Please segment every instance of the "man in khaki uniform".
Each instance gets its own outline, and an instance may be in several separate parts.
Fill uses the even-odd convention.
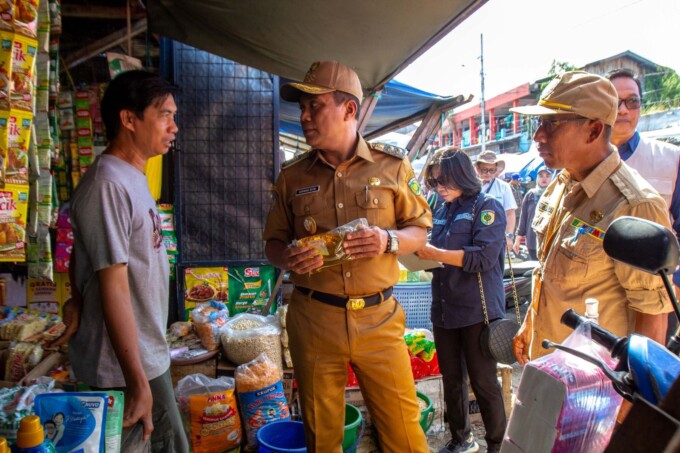
[[[621,160],[617,151],[610,143],[611,128],[617,117],[618,95],[612,84],[602,77],[581,71],[572,71],[557,77],[543,91],[538,105],[510,109],[519,113],[538,116],[538,127],[534,136],[540,154],[548,168],[563,170],[548,187],[539,201],[532,227],[537,232],[540,267],[534,273],[534,292],[532,306],[514,341],[515,354],[520,364],[549,353],[540,346],[543,339],[561,342],[570,334],[570,329],[560,324],[560,316],[569,308],[585,314],[585,299],[591,297],[599,300],[599,324],[618,335],[625,335],[635,331],[663,344],[666,330],[666,315],[672,308],[660,277],[651,275],[610,259],[603,250],[602,242],[606,229],[613,220],[621,216],[641,217],[670,227],[665,203],[656,190]]]
[[[290,349],[300,396],[307,446],[310,452],[340,452],[344,428],[345,389],[348,363],[354,368],[383,452],[428,452],[427,442],[419,423],[420,412],[417,401],[408,352],[404,341],[405,317],[403,309],[391,295],[399,274],[397,254],[411,253],[425,246],[427,228],[432,226],[431,214],[404,151],[394,147],[367,144],[357,131],[357,120],[362,92],[358,77],[353,70],[337,62],[325,61],[312,64],[303,82],[281,86],[282,99],[300,103],[302,129],[311,151],[285,164],[276,183],[273,203],[264,232],[265,253],[272,264],[290,271],[295,288],[288,308],[287,323]],[[328,231],[359,218],[366,218],[370,227],[346,235],[342,248],[352,259],[323,269],[323,258],[313,247],[291,245],[293,240]]]

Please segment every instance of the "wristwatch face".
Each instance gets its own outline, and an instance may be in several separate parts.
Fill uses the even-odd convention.
[[[392,253],[396,253],[399,249],[399,239],[396,235],[395,233],[390,230],[389,232],[388,230],[388,234],[390,238],[389,247],[389,252]]]

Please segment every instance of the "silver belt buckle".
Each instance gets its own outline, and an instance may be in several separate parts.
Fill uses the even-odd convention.
[[[354,311],[363,309],[365,306],[365,302],[364,298],[349,298],[348,302],[346,304],[346,309]]]

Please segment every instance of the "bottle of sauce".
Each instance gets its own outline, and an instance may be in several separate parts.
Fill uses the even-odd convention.
[[[43,427],[38,416],[32,415],[21,418],[17,435],[17,439],[15,453],[56,453],[55,447],[50,440],[45,439]]]

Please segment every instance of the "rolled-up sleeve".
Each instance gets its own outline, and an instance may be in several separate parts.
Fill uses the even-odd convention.
[[[630,309],[647,314],[654,314],[667,313],[674,310],[662,280],[660,276],[654,275],[634,268],[626,264],[615,261],[614,267],[615,273],[621,285],[625,290]],[[664,203],[660,201],[651,200],[636,205],[630,208],[629,212],[620,214],[646,219],[660,224],[667,228],[671,228],[666,207]]]
[[[473,245],[463,247],[464,254],[462,271],[473,273],[484,272],[490,269],[494,266],[498,266],[498,257],[505,245],[506,214],[501,205],[498,201],[492,198],[486,198],[482,204],[477,214],[474,219],[473,232]]]

